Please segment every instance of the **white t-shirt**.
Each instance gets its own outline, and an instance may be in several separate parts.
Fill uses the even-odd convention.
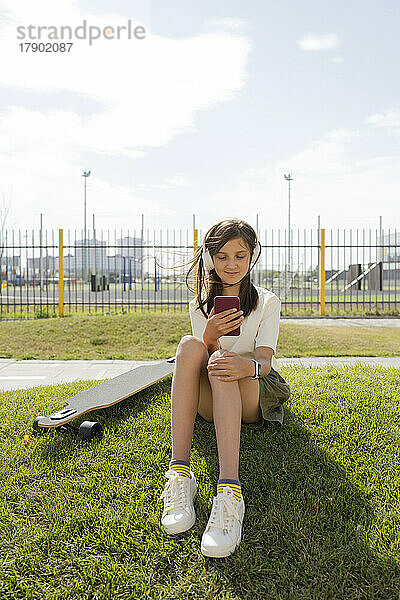
[[[244,319],[240,327],[240,336],[221,336],[219,340],[221,348],[234,352],[245,358],[254,358],[254,351],[256,347],[262,346],[266,346],[273,349],[275,354],[278,338],[281,301],[273,292],[261,287],[254,286],[259,294],[259,298],[257,308]],[[189,303],[189,308],[192,330],[192,334],[202,340],[207,320],[199,308],[195,310],[196,301],[194,297]],[[279,371],[279,363],[273,354],[271,364],[274,370]],[[206,306],[204,308],[206,312]]]

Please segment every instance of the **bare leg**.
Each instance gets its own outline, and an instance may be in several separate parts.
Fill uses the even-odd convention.
[[[220,470],[219,475],[219,479],[226,478],[239,480],[239,458],[242,410],[241,396],[238,381],[221,381],[211,375],[209,379],[213,394],[213,418],[215,426],[217,440]]]
[[[172,460],[182,460],[189,461],[193,435],[194,422],[199,401],[199,379],[202,366],[207,364],[209,356],[207,349],[200,339],[190,336],[184,336],[179,343],[176,354],[176,360],[171,392],[171,421],[172,443]]]

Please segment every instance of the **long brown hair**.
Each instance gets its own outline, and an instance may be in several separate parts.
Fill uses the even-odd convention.
[[[255,230],[245,221],[237,219],[226,219],[212,226],[206,234],[204,239],[206,248],[212,256],[218,253],[225,244],[232,239],[241,238],[250,250],[250,256],[249,269],[253,258],[258,258],[254,255],[257,245],[257,236]],[[223,294],[222,280],[213,268],[208,275],[205,268],[202,250],[202,246],[200,246],[191,262],[191,266],[186,276],[186,284],[189,289],[188,280],[190,273],[195,269],[195,290],[191,290],[195,295],[196,305],[207,319],[212,309],[215,296]],[[240,305],[244,317],[248,316],[258,305],[258,293],[250,278],[250,272],[247,272],[240,285]],[[207,314],[203,309],[207,304]],[[204,290],[205,298],[201,297]]]

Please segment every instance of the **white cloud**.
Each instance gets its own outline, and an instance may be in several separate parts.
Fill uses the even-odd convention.
[[[75,110],[61,110],[56,107],[42,112],[16,105],[4,109],[0,114],[0,170],[3,174],[0,184],[2,188],[12,185],[16,204],[23,207],[15,216],[23,222],[27,207],[61,215],[68,206],[66,220],[77,222],[70,214],[80,209],[80,188],[69,183],[80,172],[84,154],[93,153],[132,158],[143,155],[147,148],[163,146],[178,135],[195,131],[197,113],[234,98],[245,85],[245,70],[250,47],[246,37],[231,32],[224,26],[212,32],[198,34],[191,38],[175,40],[148,33],[145,40],[97,40],[91,47],[84,41],[75,41],[70,53],[20,52],[15,26],[33,24],[78,26],[85,19],[102,28],[106,25],[116,26],[126,23],[126,18],[116,14],[83,14],[76,0],[37,0],[0,0],[2,12],[0,44],[0,54],[5,57],[0,72],[0,85],[20,91],[48,94],[67,92],[76,96]],[[90,184],[96,186],[100,204],[112,201],[118,213],[125,214],[126,202],[143,212],[143,208],[169,214],[169,209],[143,200],[137,196],[135,189],[109,184],[98,174]],[[79,115],[79,103],[86,99],[96,100],[101,108],[88,116]],[[183,177],[167,180],[166,185],[186,185]],[[53,204],[57,198],[57,211]]]
[[[299,46],[304,50],[311,51],[315,51],[328,50],[336,48],[339,44],[339,39],[337,35],[333,34],[326,34],[328,35],[316,36],[308,36],[304,38],[299,41]]]
[[[387,129],[394,133],[400,133],[400,107],[394,107],[375,114],[370,116],[365,119],[365,123],[368,124]]]
[[[283,175],[291,173],[293,180],[291,184],[291,218],[293,228],[316,228],[317,216],[321,214],[321,227],[373,227],[377,224],[379,215],[384,215],[384,227],[399,227],[398,194],[392,192],[400,188],[400,155],[376,156],[372,158],[361,158],[359,153],[368,136],[366,129],[361,126],[358,130],[337,129],[306,145],[302,150],[286,159],[241,172],[208,198],[205,224],[211,223],[227,215],[239,215],[255,225],[255,215],[260,214],[260,228],[287,227],[288,203],[288,184]]]
[[[185,177],[178,175],[174,175],[176,176],[170,177],[165,179],[164,183],[159,186],[160,187],[170,188],[177,187],[188,187],[192,184]]]
[[[216,27],[219,29],[223,28],[224,29],[237,32],[241,32],[245,31],[248,27],[248,23],[245,19],[231,18],[215,18],[211,19],[207,19],[204,24],[209,27]]]
[[[190,181],[186,178],[182,176],[177,174],[177,175],[165,178],[161,183],[154,183],[150,185],[140,184],[139,185],[140,188],[149,192],[156,189],[167,190],[179,187],[188,187],[192,185]]]

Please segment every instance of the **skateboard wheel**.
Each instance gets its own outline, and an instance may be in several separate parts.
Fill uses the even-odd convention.
[[[91,440],[97,437],[101,437],[103,429],[101,423],[97,422],[84,421],[79,427],[78,436],[83,440]]]
[[[45,429],[45,428],[39,426],[38,421],[43,418],[42,416],[38,416],[33,422],[32,426],[34,431],[40,433],[44,433]]]

